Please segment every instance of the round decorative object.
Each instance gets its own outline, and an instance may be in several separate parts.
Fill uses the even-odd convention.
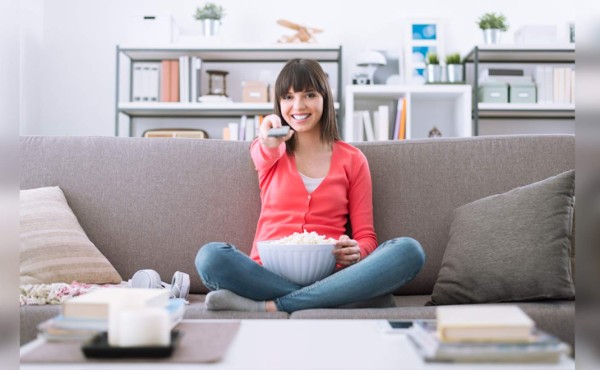
[[[223,96],[227,97],[226,84],[226,77],[229,72],[220,70],[206,70],[209,77],[209,90],[208,95],[214,95]]]

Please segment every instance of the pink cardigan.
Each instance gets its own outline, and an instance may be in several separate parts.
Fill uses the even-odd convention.
[[[336,141],[333,145],[330,169],[322,183],[309,195],[297,169],[294,157],[286,154],[284,142],[277,148],[266,148],[256,139],[251,143],[250,152],[258,174],[262,206],[250,258],[261,264],[256,245],[257,241],[279,239],[297,232],[301,233],[305,230],[336,239],[346,233],[345,226],[349,215],[353,235],[350,237],[357,241],[361,250],[361,258],[364,258],[378,246],[373,224],[372,185],[368,162],[363,153],[356,148],[342,141]]]

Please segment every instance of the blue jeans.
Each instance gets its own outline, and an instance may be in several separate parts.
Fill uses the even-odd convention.
[[[372,253],[358,263],[344,268],[321,280],[307,286],[300,286],[268,270],[254,261],[230,244],[219,242],[208,243],[198,251],[195,261],[195,266],[205,286],[211,290],[227,289],[241,296],[258,301],[268,301],[273,300],[279,311],[292,312],[305,309],[335,307],[372,298],[393,292],[413,279],[421,269],[425,261],[425,254],[420,244],[412,238],[402,237],[384,242]]]

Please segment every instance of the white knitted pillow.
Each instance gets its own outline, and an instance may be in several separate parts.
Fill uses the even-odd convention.
[[[74,282],[102,284],[107,283],[119,283],[123,280],[120,275],[105,257],[88,238],[68,204],[62,190],[58,187],[48,187],[20,191],[20,284],[60,283],[58,282],[70,283]]]

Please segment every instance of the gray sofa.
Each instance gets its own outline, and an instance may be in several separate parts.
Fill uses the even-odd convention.
[[[260,208],[258,181],[248,151],[250,143],[203,140],[85,137],[23,137],[20,144],[22,189],[59,185],[87,235],[126,280],[139,269],[148,268],[157,270],[165,282],[178,270],[190,273],[192,282],[190,301],[185,318],[356,319],[403,319],[434,318],[436,307],[424,306],[431,295],[447,244],[453,209],[483,197],[537,181],[575,167],[575,140],[573,136],[508,136],[504,137],[444,138],[394,142],[356,143],[369,159],[373,182],[375,228],[380,242],[398,236],[411,236],[421,242],[427,254],[427,263],[416,279],[393,294],[396,308],[379,302],[381,307],[317,309],[288,313],[212,312],[205,310],[203,302],[206,291],[194,269],[194,258],[199,247],[210,241],[226,241],[249,253]],[[543,328],[573,345],[575,308],[574,300],[517,303]],[[37,324],[59,313],[60,307],[55,305],[37,306],[21,306],[21,343],[35,338]]]

